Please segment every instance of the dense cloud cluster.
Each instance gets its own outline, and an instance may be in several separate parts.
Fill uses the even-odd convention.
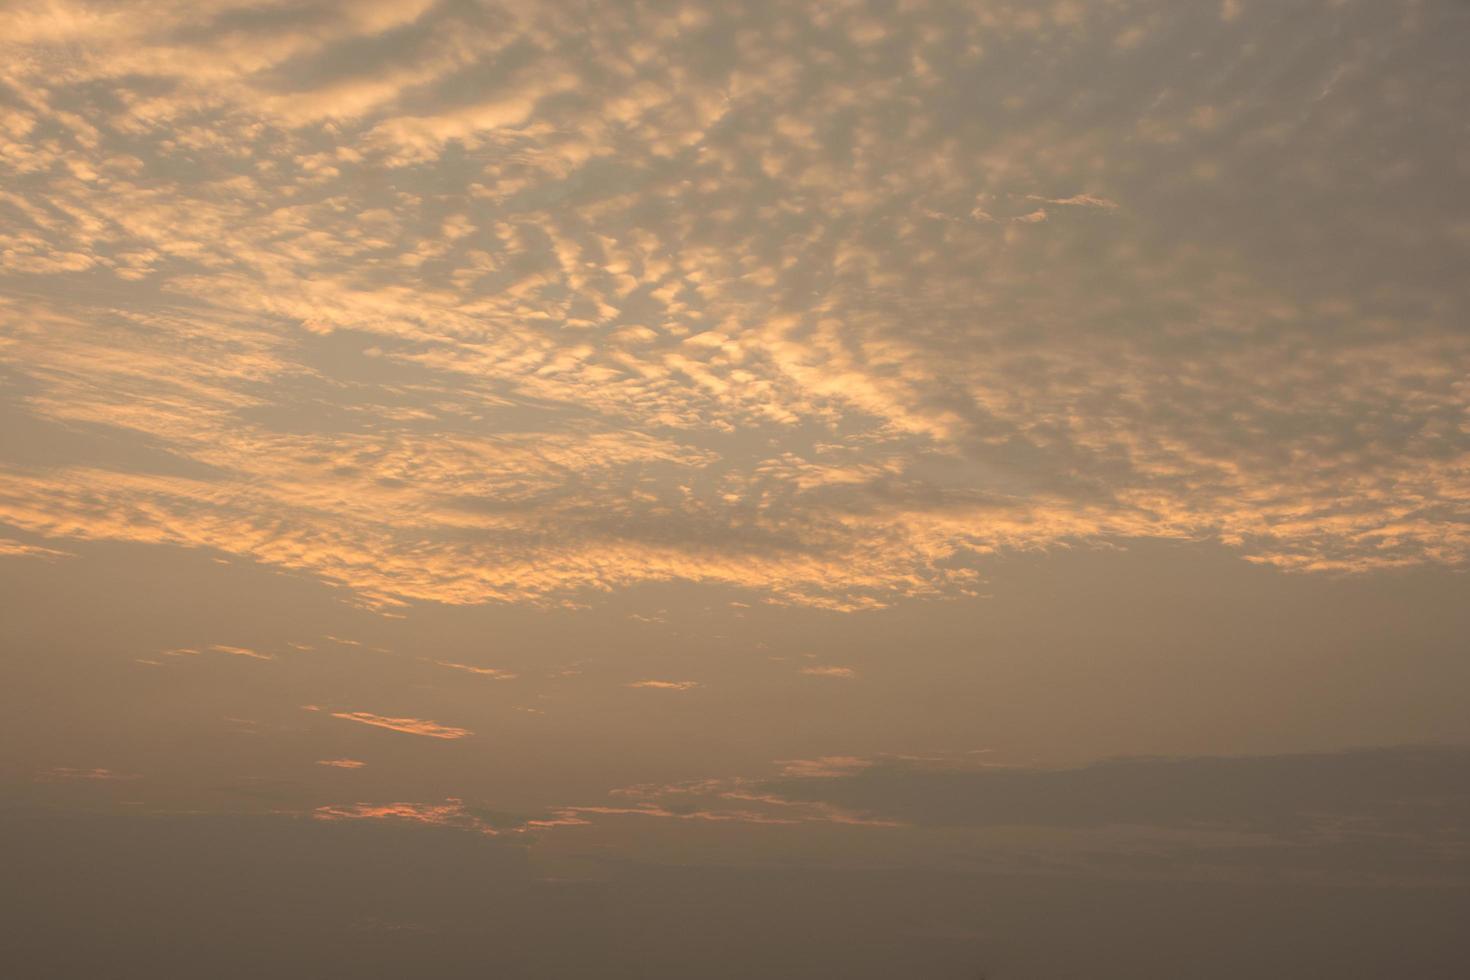
[[[1248,558],[1292,569],[1357,569],[1464,560],[1470,551],[1470,352],[1462,271],[1470,248],[1465,72],[1456,69],[1470,10],[1443,2],[1006,3],[598,4],[388,0],[296,3],[9,3],[0,15],[0,417],[10,435],[0,462],[0,518],[24,535],[141,540],[213,548],[342,583],[368,602],[538,600],[647,580],[687,579],[745,586],[773,599],[849,610],[906,596],[973,592],[984,553],[1143,536],[1223,540]],[[0,541],[12,553],[51,553],[43,544]]]

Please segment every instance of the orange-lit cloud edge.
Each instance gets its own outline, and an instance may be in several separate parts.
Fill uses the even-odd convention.
[[[822,79],[762,30],[727,75],[705,81],[680,67],[700,55],[688,37],[635,10],[607,13],[606,38],[638,39],[636,69],[557,28],[556,5],[508,9],[493,28],[445,5],[342,4],[320,30],[210,31],[237,3],[136,8],[13,4],[0,13],[0,48],[16,98],[0,127],[0,158],[30,182],[4,193],[3,271],[27,284],[0,303],[0,351],[32,384],[23,409],[58,425],[108,425],[167,455],[170,466],[0,466],[0,521],[48,543],[0,542],[0,554],[56,559],[58,540],[123,540],[212,549],[319,576],[382,608],[410,600],[539,602],[646,581],[688,580],[745,588],[772,601],[856,611],[907,597],[975,594],[978,562],[991,553],[1144,537],[1218,541],[1254,561],[1298,571],[1368,571],[1431,562],[1462,566],[1470,552],[1470,454],[1464,440],[1470,341],[1454,327],[1464,296],[1431,282],[1399,307],[1349,281],[1318,287],[1272,277],[1237,248],[1176,244],[1149,227],[1128,173],[1154,166],[1203,197],[1274,121],[1236,130],[1201,79],[1121,128],[1082,116],[1018,120],[983,146],[967,146],[925,113],[969,63],[924,39],[937,24],[919,7],[880,25],[855,10],[828,12],[816,28],[850,52],[902,41],[915,70],[899,81],[854,55],[842,80]],[[286,381],[331,393],[339,381],[307,354],[328,336],[362,337],[361,358],[419,382],[365,388],[337,427],[303,432],[262,420],[292,406]],[[336,48],[414,24],[424,45],[370,79],[323,81],[308,69]],[[1135,70],[1158,25],[1087,10],[1055,29]],[[693,155],[677,180],[548,207],[529,204],[600,161],[651,173]],[[470,103],[424,97],[522,41],[534,52],[505,95]],[[423,174],[449,151],[474,153],[482,168],[431,221]],[[198,181],[149,169],[130,144],[183,146],[226,177]],[[1310,188],[1337,194],[1365,235],[1393,241],[1401,218],[1342,185]],[[968,29],[1042,40],[1037,21],[990,7]],[[857,121],[852,160],[823,152],[822,121],[850,112]],[[1295,146],[1330,181],[1350,149],[1326,136]],[[389,173],[406,188],[392,203],[365,199],[358,189]],[[912,142],[876,139],[891,109],[913,120]],[[1309,78],[1299,99],[1331,111],[1334,94]],[[727,205],[730,192],[772,202],[747,215]],[[101,103],[80,97],[98,82],[127,96]],[[500,422],[530,405],[543,416],[532,426]],[[811,233],[847,222],[870,229],[864,236]],[[791,279],[825,283],[813,296],[790,293]],[[653,202],[673,204],[667,220],[643,220]]]

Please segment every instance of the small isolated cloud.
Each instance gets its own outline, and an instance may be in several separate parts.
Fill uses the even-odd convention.
[[[834,678],[852,679],[856,677],[856,671],[850,667],[834,665],[814,665],[801,668],[800,673],[810,676]]]
[[[685,691],[699,686],[698,682],[692,681],[678,681],[651,679],[628,683],[626,686],[633,688],[642,688],[664,690]]]
[[[344,759],[332,759],[318,760],[316,764],[322,766],[345,769],[357,769],[365,767],[366,763],[359,760],[343,758]]]
[[[332,712],[331,717],[399,732],[433,738],[452,740],[475,734],[470,730],[441,724],[434,721],[420,719],[382,716],[366,712]]]
[[[262,653],[248,648],[219,644],[209,646],[210,651],[222,653],[232,656],[249,658],[268,661],[276,659],[273,655]]]
[[[697,821],[769,824],[835,823],[856,826],[893,827],[899,822],[875,817],[822,800],[789,799],[744,777],[702,779],[666,784],[648,784],[612,790],[612,796],[631,801],[625,805],[564,807],[556,812],[567,824],[599,817],[639,816]],[[869,766],[867,761],[853,757],[828,757],[823,760],[789,760],[795,766],[808,778],[854,776]]]
[[[498,680],[506,680],[515,679],[518,675],[512,672],[490,667],[480,667],[452,662],[440,661],[433,661],[437,665],[478,675]]]
[[[496,836],[498,831],[483,819],[467,809],[462,800],[450,798],[441,804],[398,802],[379,804],[359,803],[344,805],[331,805],[319,807],[312,814],[314,819],[325,821],[365,820],[391,820],[468,830],[488,836]]]
[[[88,769],[64,767],[55,767],[37,775],[36,780],[42,782],[71,781],[118,781],[131,780],[139,778],[136,774],[120,774],[104,768],[94,768]]]
[[[781,775],[788,777],[813,778],[833,778],[849,775],[873,765],[872,760],[851,756],[825,756],[814,759],[777,760],[777,764],[781,766]]]
[[[1061,206],[1073,206],[1088,207],[1106,210],[1118,210],[1119,204],[1107,198],[1087,193],[1082,193],[1062,198],[1052,198],[1039,195],[1028,195],[1028,199]],[[1044,216],[1044,212],[1040,212]]]

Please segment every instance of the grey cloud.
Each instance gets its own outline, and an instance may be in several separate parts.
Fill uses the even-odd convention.
[[[967,769],[902,762],[884,762],[816,778],[782,778],[763,787],[792,800],[815,800],[929,826],[1020,826],[1095,827],[1127,824],[1181,828],[1228,828],[1298,838],[1341,834],[1388,835],[1422,846],[1461,841],[1470,818],[1470,748],[1425,747],[1254,757],[1119,759],[1071,769],[1041,769],[1001,766]]]

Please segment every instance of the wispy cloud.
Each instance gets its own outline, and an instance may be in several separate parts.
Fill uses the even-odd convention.
[[[104,768],[94,768],[86,769],[63,767],[56,767],[44,771],[36,775],[36,780],[41,782],[74,781],[103,782],[136,780],[141,777],[135,774],[118,773]]]
[[[440,666],[454,669],[497,680],[509,680],[514,679],[519,675],[515,673],[496,668],[475,666],[437,660],[433,662]]]
[[[0,537],[0,557],[27,557],[49,559],[53,559],[72,556],[69,552],[37,545],[25,543],[6,538]]]
[[[357,769],[366,767],[366,762],[358,760],[346,758],[334,759],[318,760],[316,764],[322,766],[334,768],[351,769]]]
[[[209,650],[233,656],[261,660],[275,660],[274,655],[259,652],[249,648],[219,644],[210,645]]]
[[[783,776],[816,778],[845,776],[873,765],[873,761],[865,758],[852,756],[824,756],[814,759],[777,760]]]
[[[854,679],[857,675],[856,671],[850,667],[835,665],[813,665],[800,668],[800,673],[809,676],[840,679]]]
[[[635,688],[676,691],[687,691],[699,686],[699,682],[687,680],[677,681],[653,679],[648,679],[629,683],[624,686]]]
[[[408,734],[440,739],[453,740],[469,736],[475,733],[465,729],[441,724],[434,721],[411,718],[382,716],[366,712],[332,712],[331,717]]]
[[[1119,205],[1113,201],[1101,196],[1085,193],[1081,193],[1061,198],[1038,195],[1027,195],[1027,199],[1062,206],[1074,206],[1094,208],[1111,211],[1118,209]]]
[[[451,798],[439,804],[400,802],[381,804],[358,803],[347,805],[327,805],[316,808],[312,813],[312,818],[323,821],[378,820],[396,821],[469,830],[487,836],[496,836],[499,832],[488,823],[469,811],[460,799]]]

